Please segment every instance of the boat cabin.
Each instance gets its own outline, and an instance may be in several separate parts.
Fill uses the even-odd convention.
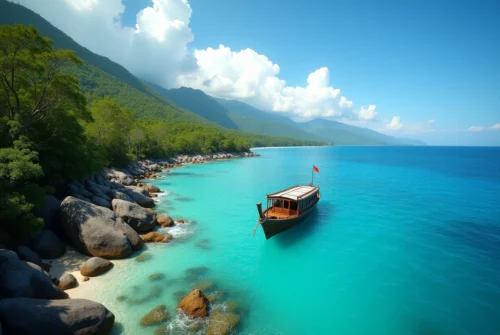
[[[319,187],[315,186],[299,186],[297,185],[275,193],[267,195],[267,208],[265,213],[268,218],[279,219],[284,219],[296,217],[301,215],[313,207],[319,199]]]

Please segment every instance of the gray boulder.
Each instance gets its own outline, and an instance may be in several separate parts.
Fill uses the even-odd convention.
[[[0,263],[0,299],[22,297],[40,299],[63,299],[68,298],[68,295],[54,285],[49,275],[38,266],[32,263],[10,259]]]
[[[69,194],[73,195],[75,194],[79,194],[85,197],[86,198],[90,198],[92,197],[92,193],[87,190],[82,186],[83,187],[78,187],[71,183],[70,182],[67,186],[67,187]]]
[[[26,261],[26,262],[30,262],[39,266],[42,266],[42,260],[39,255],[32,251],[29,247],[21,245],[17,249],[17,253],[20,259]]]
[[[87,189],[94,194],[97,195],[102,196],[100,195],[101,193],[103,194],[107,197],[109,197],[111,189],[107,186],[100,185],[89,180],[87,180],[86,183]]]
[[[124,193],[117,190],[112,190],[112,197],[115,199],[125,200],[126,201],[133,202],[133,201],[129,196]]]
[[[107,178],[110,179],[115,180],[124,185],[133,185],[135,184],[133,176],[129,173],[125,173],[125,172],[114,169],[105,169],[105,173]]]
[[[108,271],[113,267],[113,263],[105,259],[98,257],[92,257],[86,261],[80,270],[80,273],[84,276],[88,277],[92,277],[97,276],[104,273]]]
[[[114,199],[112,202],[113,211],[119,218],[133,228],[136,232],[145,232],[149,231],[153,229],[155,224],[155,219],[152,213],[140,206],[134,203],[118,199]]]
[[[107,208],[112,208],[111,203],[111,202],[105,199],[100,197],[101,196],[93,196],[91,200],[94,205],[95,203],[95,205]]]
[[[60,232],[61,228],[59,214],[59,209],[61,201],[60,201],[55,197],[51,195],[46,195],[45,197],[46,201],[45,205],[41,208],[38,214],[44,221],[44,226],[45,228],[57,233]]]
[[[34,240],[33,247],[34,251],[41,257],[47,259],[53,259],[61,257],[66,252],[65,247],[57,235],[55,235],[52,231],[48,230],[42,230],[41,232],[37,233]]]
[[[155,205],[154,200],[151,198],[142,194],[143,193],[136,192],[128,188],[122,191],[127,195],[135,202],[141,206],[147,208],[153,208]]]
[[[63,290],[71,289],[72,288],[76,287],[76,286],[78,282],[76,278],[71,274],[69,273],[67,273],[62,276],[61,276],[59,280],[58,287]]]
[[[148,197],[150,197],[150,193],[145,188],[136,186],[125,186],[129,189],[135,192],[140,193]]]
[[[4,262],[2,261],[13,260],[19,260],[19,258],[17,254],[13,251],[6,249],[0,249],[0,263]]]
[[[71,197],[67,197],[61,204],[61,220],[64,232],[66,236],[72,244],[79,252],[92,256],[96,256],[106,258],[122,258],[127,256],[134,250],[139,250],[142,246],[142,241],[136,232],[128,225],[122,221],[109,209],[105,208]]]
[[[109,334],[113,326],[115,317],[109,310],[99,303],[83,299],[52,300],[19,298],[0,300],[0,317],[5,334],[17,334],[32,335],[44,333],[54,335],[92,334],[99,335]]]

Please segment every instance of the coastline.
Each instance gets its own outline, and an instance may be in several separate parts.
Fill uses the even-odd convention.
[[[112,259],[113,266],[109,272],[90,278],[85,281],[83,276],[80,271],[83,264],[92,257],[81,253],[74,247],[70,244],[66,242],[66,251],[63,256],[55,259],[45,259],[43,260],[51,265],[49,275],[53,278],[59,278],[65,274],[70,274],[76,278],[77,283],[75,287],[65,290],[70,299],[88,299],[94,292],[104,292],[108,291],[110,283],[107,279],[107,273],[124,273],[133,272],[137,265],[136,258],[143,253],[144,249],[149,249],[149,247],[134,252],[127,257],[118,259]],[[200,164],[211,161],[261,156],[251,152],[238,154],[230,153],[221,153],[209,155],[181,155],[171,159],[142,161],[133,163],[126,169],[107,169],[104,173],[108,181],[116,183],[128,183],[128,180],[122,175],[123,171],[130,172],[138,167],[136,165],[145,165],[152,168],[148,171],[133,171],[137,174],[130,174],[135,178],[133,183],[141,187],[145,186],[158,179],[165,179],[165,175],[158,176],[154,173],[170,173],[172,168],[183,166],[185,164]],[[150,196],[157,205],[163,196],[168,194],[168,190],[161,190],[161,192],[150,192]],[[155,227],[151,232],[159,234],[165,234],[162,227]],[[157,213],[153,210],[156,216],[169,215],[164,211],[158,211]],[[107,303],[99,299],[93,299],[93,301],[103,304],[108,309]],[[228,328],[221,333],[227,334],[236,324]],[[207,316],[204,322],[204,328],[207,328],[209,317]],[[154,247],[163,243],[149,243]],[[138,314],[137,318],[138,320],[143,316]],[[146,234],[140,233],[141,239]],[[221,315],[225,317],[229,315],[222,313]],[[222,310],[227,310],[224,306]],[[219,317],[220,312],[216,314]]]

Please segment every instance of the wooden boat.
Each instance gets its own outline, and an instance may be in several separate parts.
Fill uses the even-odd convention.
[[[320,190],[319,186],[312,186],[312,182],[309,186],[301,186],[297,185],[275,193],[267,195],[267,203],[266,210],[262,212],[262,204],[257,202],[257,208],[259,213],[259,217],[257,225],[254,230],[254,235],[259,224],[262,226],[267,240],[277,234],[293,227],[299,223],[313,211],[320,198]]]

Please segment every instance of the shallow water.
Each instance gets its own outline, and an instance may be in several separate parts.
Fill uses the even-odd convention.
[[[415,335],[500,334],[500,148],[380,147],[330,147],[326,148],[288,148],[257,150],[262,157],[213,162],[177,168],[154,183],[167,193],[158,199],[157,212],[167,211],[173,218],[189,220],[186,224],[163,230],[174,235],[175,242],[167,245],[149,245],[143,253],[151,254],[150,260],[140,262],[130,259],[103,276],[88,297],[103,303],[115,313],[118,322],[114,333],[152,334],[157,327],[141,327],[139,323],[142,316],[159,304],[165,304],[171,316],[169,324],[185,333],[185,320],[176,317],[175,307],[179,297],[199,281],[214,281],[213,290],[224,290],[224,296],[219,302],[233,300],[237,302],[241,319],[235,332],[239,334],[388,334]],[[312,163],[321,169],[314,182],[321,186],[322,198],[315,211],[304,223],[267,241],[261,229],[251,238],[257,218],[256,201],[265,201],[265,194],[299,183],[304,184],[310,181]],[[147,278],[158,271],[166,276],[153,282]],[[123,302],[115,300],[120,295],[127,296]]]

